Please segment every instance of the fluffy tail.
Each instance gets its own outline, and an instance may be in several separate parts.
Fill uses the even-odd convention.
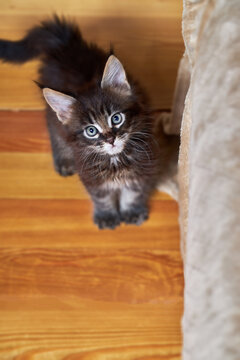
[[[0,40],[0,59],[7,62],[16,63],[23,63],[47,53],[70,44],[73,41],[83,42],[80,32],[75,24],[67,23],[64,19],[54,16],[53,20],[48,21],[44,21],[38,26],[31,29],[22,40],[16,41]]]

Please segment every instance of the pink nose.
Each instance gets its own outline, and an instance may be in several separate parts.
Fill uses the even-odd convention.
[[[112,136],[108,136],[106,139],[106,142],[110,143],[112,146],[114,144],[115,138],[115,137],[111,135]]]

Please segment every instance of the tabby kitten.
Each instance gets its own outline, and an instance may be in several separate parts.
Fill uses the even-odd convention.
[[[124,68],[118,59],[113,55],[106,53],[95,45],[86,43],[76,25],[55,17],[50,21],[46,21],[30,30],[21,41],[12,41],[0,40],[0,58],[7,62],[22,63],[37,57],[41,59],[38,84],[42,90],[46,103],[46,113],[53,154],[55,169],[60,175],[65,176],[71,175],[77,172],[94,202],[94,221],[100,229],[107,228],[113,229],[122,222],[139,225],[148,218],[148,198],[156,185],[158,169],[157,162],[158,152],[152,132],[152,121],[147,103],[144,95],[138,86],[127,78]]]

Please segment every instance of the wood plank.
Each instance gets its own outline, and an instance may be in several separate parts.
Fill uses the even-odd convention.
[[[32,0],[25,0],[24,2],[20,0],[11,0],[11,2],[5,2],[1,3],[1,13],[5,15],[15,15],[19,16],[23,14],[33,15],[40,14],[49,15],[56,11],[61,14],[61,13],[74,16],[78,15],[85,16],[89,16],[93,15],[97,17],[101,16],[118,17],[156,17],[163,16],[164,18],[177,17],[182,9],[182,2],[177,0],[160,0],[162,1],[154,0],[131,0],[131,3],[127,0],[116,0],[113,2],[110,0],[85,0],[79,1],[75,0],[71,0],[71,2],[64,0],[44,0],[37,3],[33,3]]]
[[[80,182],[77,175],[71,177],[63,178],[56,173],[53,167],[51,154],[47,153],[2,153],[0,155],[0,161],[1,165],[0,172],[1,181],[0,194],[0,198],[9,199],[33,198],[52,199],[78,199],[89,198],[83,186]]]
[[[50,143],[46,125],[45,114],[43,111],[22,111],[18,112],[12,111],[0,111],[0,135],[1,139],[0,146],[0,152],[33,152],[37,153],[42,152],[51,152]]]
[[[76,10],[74,17],[80,25],[84,36],[88,41],[95,42],[100,46],[107,50],[110,43],[114,44],[116,53],[130,73],[140,81],[143,87],[145,87],[154,106],[158,108],[170,108],[171,104],[178,64],[183,52],[183,43],[181,35],[181,12],[179,0],[173,0],[168,4],[164,1],[140,2],[134,16],[129,5],[124,13],[121,1],[114,2],[117,6],[106,3],[98,7],[99,11],[92,11],[90,6],[94,6],[94,2],[89,1],[89,9],[86,16]],[[0,64],[0,76],[2,80],[0,86],[0,109],[43,109],[43,102],[39,92],[32,80],[37,79],[37,62],[35,61],[24,65],[23,67],[6,64]],[[0,37],[12,39],[19,39],[25,32],[29,28],[43,19],[46,10],[43,6],[43,13],[39,12],[39,16],[25,13],[25,8],[18,3],[15,9],[10,11],[7,6],[5,14],[0,16]],[[145,15],[143,9],[145,3]],[[119,5],[121,9],[117,10]]]
[[[18,296],[19,302],[10,298],[9,303],[4,310],[0,312],[3,333],[0,343],[0,351],[1,359],[6,360],[14,359],[21,360],[41,360],[48,359],[61,360],[65,359],[84,360],[96,359],[101,360],[123,359],[132,360],[140,359],[149,360],[180,360],[181,345],[181,335],[179,329],[179,321],[182,308],[182,302],[135,305],[80,301],[77,297],[68,297],[63,294],[61,298],[52,297],[52,309],[49,305],[49,300],[45,297],[41,299],[33,294],[26,297],[26,301]],[[11,306],[13,302],[14,309],[6,312]],[[47,308],[52,311],[46,311],[46,303],[47,299]],[[30,310],[26,307],[30,305]]]
[[[89,197],[84,187],[80,181],[77,175],[66,177],[62,177],[56,173],[53,167],[52,155],[49,153],[36,153],[0,152],[0,176],[1,180],[0,195],[0,199],[84,199],[88,199]],[[159,199],[167,199],[171,198],[167,194],[156,192],[155,197]]]
[[[53,295],[60,298],[63,292],[66,296],[77,296],[80,302],[83,299],[94,301],[125,303],[131,304],[158,303],[166,298],[170,301],[182,298],[182,263],[178,252],[163,252],[159,250],[149,250],[123,249],[119,250],[99,249],[83,249],[73,248],[61,249],[51,248],[50,242],[48,248],[25,248],[18,249],[7,248],[1,249],[0,258],[0,293],[4,292],[4,296],[18,296],[31,295],[34,288],[34,295]]]
[[[0,85],[0,110],[5,109],[17,110],[22,109],[34,109],[43,108],[43,106],[38,87],[33,83],[33,80],[36,80],[37,68],[38,62],[31,62],[20,66],[0,63],[0,76],[1,80]]]
[[[123,225],[114,230],[107,230],[101,231],[96,228],[92,221],[92,203],[88,200],[0,200],[0,236],[1,240],[0,244],[0,248],[5,248],[10,246],[14,248],[44,248],[50,246],[53,248],[81,248],[114,249],[153,249],[165,251],[179,251],[179,241],[178,208],[176,202],[172,200],[152,200],[149,220],[140,227],[132,225]]]

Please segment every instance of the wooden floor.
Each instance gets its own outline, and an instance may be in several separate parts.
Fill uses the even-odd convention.
[[[113,231],[99,231],[93,224],[91,218],[92,206],[85,191],[76,176],[69,178],[62,178],[55,173],[53,169],[43,112],[11,112],[1,111],[0,116],[1,131],[0,140],[0,279],[0,360],[7,360],[84,360],[110,360],[115,359],[140,360],[180,360],[181,344],[180,322],[182,310],[182,299],[183,279],[181,257],[179,251],[178,205],[166,195],[158,193],[152,198],[150,220],[140,227],[123,226]]]
[[[140,227],[123,226],[113,231],[100,231],[92,224],[92,205],[77,177],[63,178],[54,173],[43,111],[22,111],[43,109],[43,103],[39,92],[32,80],[36,79],[37,60],[21,66],[0,64],[0,110],[9,110],[0,112],[0,360],[179,360],[181,356],[181,326],[183,279],[182,264],[179,248],[178,207],[166,194],[156,193],[151,202],[150,220]],[[110,42],[114,44],[116,54],[128,69],[146,88],[156,108],[170,108],[179,59],[184,51],[181,33],[182,0],[23,0],[11,0],[0,3],[0,38],[20,39],[27,29],[54,12],[74,18],[80,25],[85,38],[108,50]]]

